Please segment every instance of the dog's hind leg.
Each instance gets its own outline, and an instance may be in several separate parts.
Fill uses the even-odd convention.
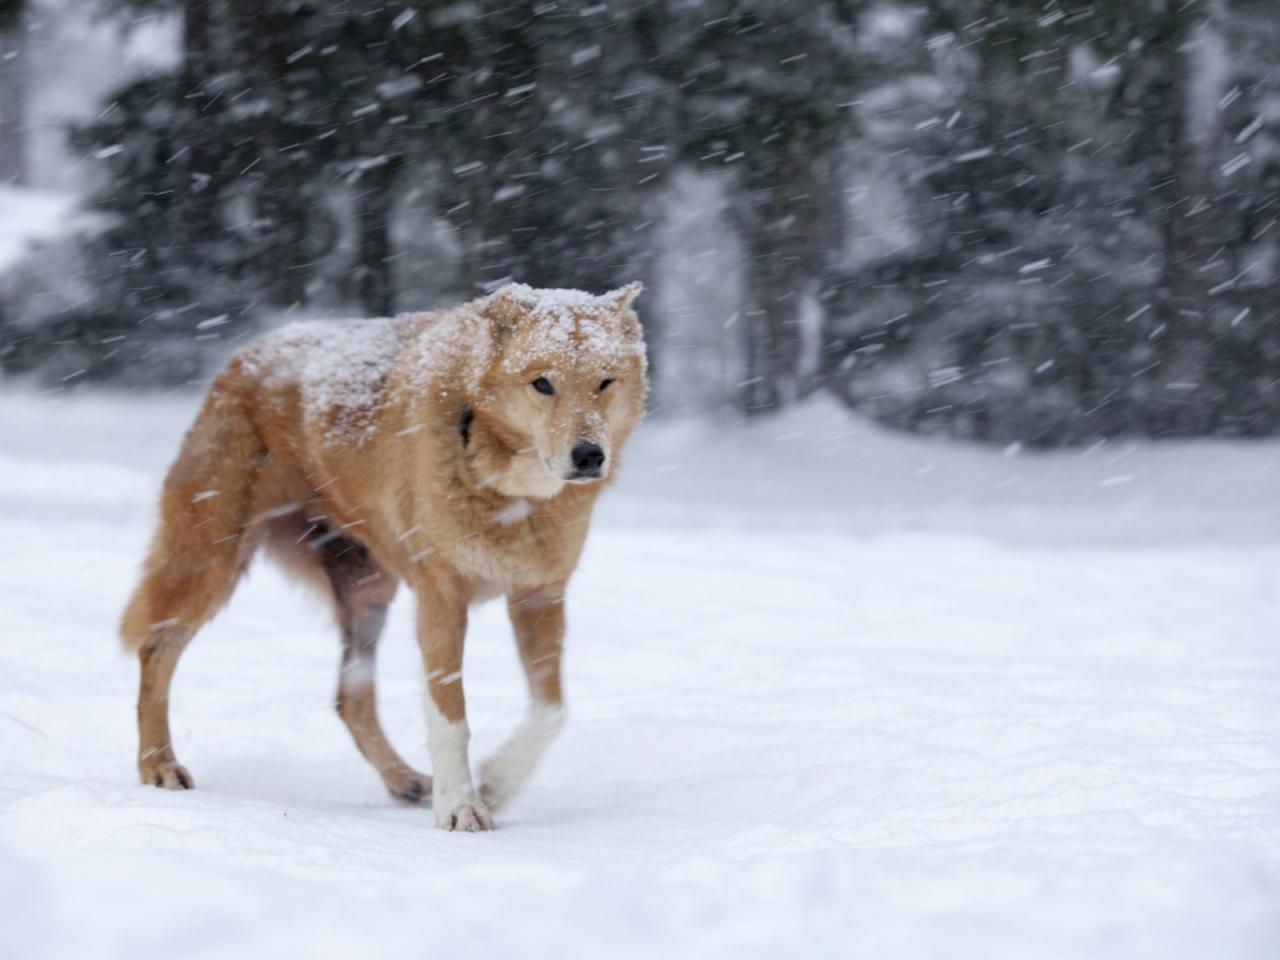
[[[376,703],[375,678],[376,650],[384,628],[388,607],[396,592],[397,582],[389,573],[380,568],[365,546],[350,538],[334,535],[320,526],[302,546],[303,550],[315,550],[332,590],[343,646],[336,706],[339,715],[348,728],[359,751],[380,774],[389,791],[397,798],[413,803],[429,801],[433,790],[431,778],[411,768],[390,745],[379,719]]]
[[[190,772],[175,759],[170,730],[168,705],[171,681],[181,654],[194,635],[194,631],[182,626],[174,625],[155,632],[140,649],[141,678],[137,707],[139,731],[138,771],[143,783],[170,789],[189,789],[195,786]]]
[[[179,657],[196,632],[229,598],[254,549],[254,532],[250,521],[255,480],[266,453],[249,420],[215,387],[183,444],[180,454],[166,478],[161,500],[161,518],[144,566],[143,576],[124,613],[119,631],[127,648],[138,652],[141,672],[137,709],[139,732],[138,768],[143,783],[173,789],[190,789],[195,782],[175,757],[169,726],[169,690]]]

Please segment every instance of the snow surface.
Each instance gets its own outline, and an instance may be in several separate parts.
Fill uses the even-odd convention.
[[[1113,445],[1049,455],[981,450],[885,434],[829,404],[813,404],[763,424],[649,423],[638,431],[617,488],[607,495],[570,598],[569,725],[541,770],[487,836],[436,831],[427,811],[390,802],[330,708],[339,656],[335,633],[311,599],[263,564],[188,652],[175,684],[174,735],[200,789],[176,794],[137,785],[133,769],[135,664],[120,652],[113,630],[149,535],[156,486],[195,407],[195,398],[0,397],[0,865],[0,957],[496,956],[1273,958],[1280,953],[1280,444]],[[499,604],[474,614],[465,668],[476,761],[494,749],[523,715],[522,682]],[[425,766],[420,672],[405,600],[396,606],[379,668],[382,711],[394,743]]]

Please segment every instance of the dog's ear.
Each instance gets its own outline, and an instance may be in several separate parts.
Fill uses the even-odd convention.
[[[536,304],[525,287],[515,284],[509,284],[497,290],[486,299],[483,311],[486,316],[490,318],[495,338],[500,345],[508,341],[524,318]]]
[[[601,298],[607,302],[615,309],[623,314],[624,327],[628,334],[637,339],[642,338],[643,334],[637,317],[631,309],[632,303],[644,289],[643,283],[637,281],[603,294]]]
[[[619,310],[627,309],[645,288],[643,283],[636,281],[606,293],[602,295],[601,299],[608,301],[613,307]]]

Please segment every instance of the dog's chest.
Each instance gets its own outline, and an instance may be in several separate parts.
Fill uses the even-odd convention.
[[[488,584],[493,592],[505,592],[514,587],[538,585],[567,576],[572,566],[572,547],[563,518],[543,502],[527,498],[516,497],[499,503],[486,505],[474,529],[455,545],[455,558],[461,572],[478,582]]]

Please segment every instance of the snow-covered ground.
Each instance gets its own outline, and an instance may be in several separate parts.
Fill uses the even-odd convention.
[[[200,789],[168,794],[133,781],[135,667],[112,634],[150,529],[153,494],[195,403],[192,398],[0,395],[0,957],[497,956],[1275,958],[1280,943],[1280,443],[1119,445],[1048,455],[979,450],[887,434],[821,402],[752,427],[708,422],[650,423],[639,432],[619,486],[608,495],[571,596],[568,731],[492,835],[451,835],[433,829],[429,812],[390,802],[330,708],[339,651],[334,631],[310,599],[262,565],[186,655],[175,686],[175,739]],[[492,749],[522,714],[522,683],[500,607],[475,615],[467,653],[467,691],[478,757]],[[407,599],[399,602],[379,666],[384,719],[401,751],[425,766],[420,677]]]

